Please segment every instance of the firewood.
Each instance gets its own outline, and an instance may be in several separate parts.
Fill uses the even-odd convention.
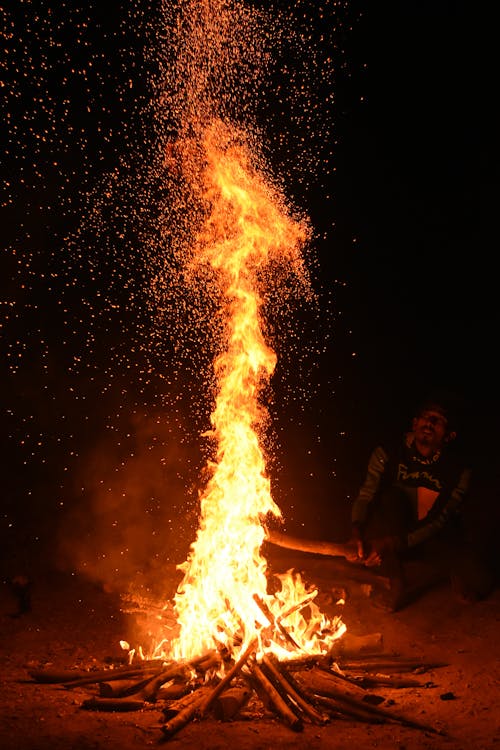
[[[244,651],[238,660],[229,671],[221,680],[215,688],[208,696],[200,711],[202,715],[207,711],[214,700],[222,693],[225,688],[240,671],[247,661],[250,656],[255,650],[258,644],[258,638],[254,637],[249,643]]]
[[[187,695],[191,690],[189,684],[182,682],[174,682],[170,684],[162,684],[157,694],[157,699],[163,701],[168,701],[177,700]]]
[[[89,710],[94,710],[116,712],[136,711],[144,708],[144,701],[134,698],[117,698],[93,697],[86,700],[81,704],[81,708]]]
[[[131,679],[127,680],[118,680],[107,682],[99,682],[99,696],[107,698],[117,698],[132,694],[139,691],[143,685],[143,680],[139,681]]]
[[[363,635],[355,635],[347,631],[343,636],[334,642],[329,652],[329,656],[333,658],[351,658],[367,654],[380,653],[383,648],[383,637],[382,633],[376,632]]]
[[[330,697],[337,697],[339,691],[344,695],[350,695],[361,700],[365,698],[370,694],[361,686],[332,671],[324,670],[320,668],[314,668],[297,676],[298,683],[308,691]]]
[[[170,738],[177,732],[186,725],[199,713],[199,709],[204,700],[206,700],[207,695],[211,689],[203,687],[193,692],[190,697],[190,702],[184,704],[182,708],[165,723],[160,727],[166,738]]]
[[[253,692],[247,687],[243,686],[231,687],[223,692],[213,700],[213,705],[212,707],[215,718],[222,721],[227,721],[233,719],[238,713],[248,702]]]
[[[265,603],[258,594],[254,594],[253,598],[272,626],[279,630],[287,642],[295,649],[301,649],[282,623],[278,621]]]
[[[267,696],[271,704],[275,710],[285,722],[289,725],[291,729],[298,732],[303,730],[303,722],[292,710],[281,696],[269,679],[265,675],[257,664],[253,662],[251,670],[253,676]]]
[[[273,530],[266,529],[266,541],[277,546],[293,550],[333,557],[342,557],[347,559],[353,556],[355,551],[354,545],[349,543],[336,543],[314,540],[308,540],[295,537]]]
[[[446,662],[426,662],[416,659],[403,659],[395,658],[393,659],[375,660],[344,661],[340,660],[339,664],[341,669],[345,671],[353,670],[358,671],[377,672],[381,671],[386,673],[397,672],[411,672],[416,671],[421,672],[449,666]]]
[[[47,684],[64,683],[79,679],[86,677],[89,673],[85,671],[71,670],[60,670],[49,668],[51,669],[38,669],[30,670],[29,673],[30,677],[37,682]]]
[[[437,734],[444,734],[440,731],[433,727],[412,720],[392,712],[379,706],[372,705],[354,694],[352,690],[352,684],[348,688],[347,683],[343,683],[341,687],[336,687],[333,681],[325,679],[321,677],[318,671],[315,675],[308,674],[307,687],[313,694],[317,694],[331,698],[340,703],[346,704],[349,708],[360,710],[377,718],[385,718],[388,720],[408,726]],[[304,677],[304,683],[307,677]],[[302,677],[300,681],[302,684]]]
[[[150,674],[150,675],[159,674],[163,669],[161,662],[158,667],[149,667],[145,669],[134,669],[130,668],[125,670],[117,669],[109,669],[92,672],[87,672],[85,676],[64,683],[65,688],[71,688],[86,685],[94,684],[105,681],[106,682],[134,678],[143,679],[145,675]]]
[[[271,681],[274,681],[279,691],[280,687],[284,694],[289,696],[302,712],[312,721],[317,724],[324,724],[329,721],[329,717],[319,712],[304,696],[298,689],[294,681],[292,681],[284,670],[280,670],[274,659],[270,656],[264,655],[262,661],[271,677]]]
[[[315,695],[313,699],[326,710],[331,718],[343,718],[348,717],[360,721],[372,724],[378,724],[387,723],[387,717],[375,716],[357,707],[347,705],[345,702],[337,701],[333,698],[321,695]]]

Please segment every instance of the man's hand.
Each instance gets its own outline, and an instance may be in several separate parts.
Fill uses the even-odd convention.
[[[403,544],[399,536],[387,536],[385,537],[377,538],[370,541],[370,549],[364,560],[364,564],[369,567],[380,565],[385,557],[396,553],[401,550]]]

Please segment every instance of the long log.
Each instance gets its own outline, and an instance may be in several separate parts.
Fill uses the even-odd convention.
[[[238,660],[228,672],[221,680],[215,688],[209,695],[201,707],[200,712],[202,716],[207,711],[214,700],[220,695],[233,679],[240,671],[257,647],[258,643],[258,638],[254,637],[249,643],[244,651]]]
[[[206,698],[209,688],[200,688],[191,694],[191,699],[189,703],[184,705],[178,713],[170,718],[166,723],[161,726],[161,729],[166,738],[169,738],[185,726],[199,713],[199,709],[201,705]]]
[[[115,698],[93,697],[86,700],[81,704],[81,708],[89,710],[93,710],[115,712],[138,711],[144,708],[144,701],[136,698]]]
[[[336,687],[332,680],[328,681],[317,672],[312,675],[313,670],[307,674],[307,679],[301,676],[300,683],[313,693],[333,699],[341,704],[345,704],[349,707],[372,715],[377,718],[382,718],[411,727],[441,735],[445,733],[430,726],[407,718],[401,715],[367,702],[354,695],[351,689],[352,685],[347,686],[347,683],[343,683],[341,687]]]
[[[348,560],[353,560],[355,556],[356,548],[353,543],[335,543],[323,541],[303,539],[276,531],[267,529],[265,541],[280,547],[310,553],[333,557],[342,557]]]
[[[263,664],[269,672],[271,677],[283,691],[287,695],[288,695],[303,713],[313,722],[320,725],[328,723],[329,717],[319,712],[304,696],[298,689],[295,683],[284,671],[280,670],[274,660],[269,655],[264,655],[262,660]]]
[[[34,669],[29,671],[29,674],[32,679],[39,683],[52,684],[70,682],[79,679],[85,678],[89,673],[85,671],[69,670],[60,670],[50,668],[46,669]]]
[[[359,671],[391,673],[392,672],[423,672],[448,666],[450,664],[443,662],[426,662],[414,659],[396,659],[392,659],[344,661],[340,660],[339,664],[342,670],[347,671]]]
[[[371,654],[380,654],[383,648],[383,637],[382,633],[378,632],[361,635],[351,634],[348,630],[343,636],[334,642],[328,654],[335,659],[339,658],[344,659],[347,657],[352,659],[354,657]]]
[[[256,663],[253,662],[251,672],[259,685],[269,699],[270,703],[281,718],[289,725],[291,729],[298,732],[303,730],[303,722],[290,708],[274,686]]]

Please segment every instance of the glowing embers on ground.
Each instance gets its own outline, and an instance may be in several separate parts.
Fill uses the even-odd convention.
[[[202,196],[205,218],[190,255],[190,270],[208,266],[215,275],[220,294],[221,313],[224,323],[223,349],[215,361],[216,391],[215,406],[211,416],[214,459],[207,468],[209,479],[200,497],[200,525],[186,562],[179,566],[185,576],[175,596],[175,609],[180,631],[171,648],[172,657],[189,659],[222,644],[235,658],[258,638],[260,648],[282,656],[299,652],[324,653],[346,628],[340,621],[326,622],[300,578],[289,573],[281,576],[281,590],[269,595],[265,561],[260,552],[265,536],[264,521],[269,517],[281,518],[281,511],[272,499],[260,435],[269,413],[262,402],[262,392],[275,368],[276,356],[263,337],[262,302],[260,291],[271,266],[284,267],[298,276],[305,275],[301,249],[308,237],[307,223],[294,219],[287,211],[284,199],[253,165],[257,162],[241,133],[217,120],[202,134],[202,169],[193,170],[188,146],[182,146],[189,179],[197,175],[196,191]],[[200,160],[200,146],[196,146],[196,158]]]

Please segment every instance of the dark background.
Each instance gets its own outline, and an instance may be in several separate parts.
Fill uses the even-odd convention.
[[[319,314],[299,313],[291,355],[284,353],[275,377],[273,457],[270,466],[276,497],[290,530],[309,536],[338,537],[344,533],[350,498],[362,475],[368,452],[379,433],[406,427],[414,406],[429,391],[446,388],[461,398],[465,410],[464,439],[494,499],[497,495],[498,399],[496,245],[493,218],[496,177],[492,21],[481,6],[458,2],[356,2],[343,5],[336,35],[335,102],[318,110],[332,126],[309,129],[307,148],[332,154],[321,173],[309,177],[307,189],[291,176],[290,193],[315,227],[313,280],[323,306]],[[135,146],[141,126],[140,110],[149,95],[143,49],[144,16],[137,11],[137,24],[122,21],[135,15],[125,3],[79,5],[41,2],[35,6],[15,2],[5,14],[6,82],[2,116],[5,131],[2,278],[2,363],[3,549],[7,564],[29,565],[45,556],[64,566],[77,564],[93,576],[126,576],[144,564],[144,549],[149,549],[152,567],[168,556],[182,560],[196,525],[196,494],[203,458],[196,444],[206,416],[193,413],[189,378],[168,382],[143,375],[151,364],[140,347],[141,327],[126,304],[100,306],[100,299],[114,289],[120,257],[104,253],[100,267],[90,264],[84,241],[69,241],[101,179]],[[164,387],[175,392],[175,407],[166,411],[158,392]],[[312,84],[320,100],[327,85],[318,69]],[[140,309],[140,262],[134,299]]]

